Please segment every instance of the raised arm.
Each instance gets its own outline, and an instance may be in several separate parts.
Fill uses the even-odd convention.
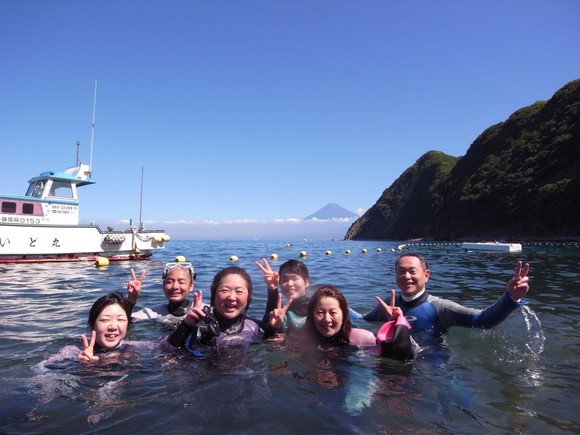
[[[287,312],[293,300],[290,298],[282,308],[282,295],[278,292],[276,306],[269,314],[269,320],[268,324],[271,328],[276,329],[280,329],[284,324],[284,319]]]
[[[378,296],[374,296],[379,305],[386,314],[388,320],[392,320],[396,319],[400,315],[402,315],[402,311],[399,307],[395,307],[395,291],[393,288],[390,292],[390,304],[387,304],[383,299]]]
[[[262,257],[263,265],[258,261],[254,262],[261,271],[263,275],[264,281],[266,285],[268,290],[276,290],[279,285],[279,275],[277,272],[273,271],[270,265],[266,259]]]
[[[279,280],[279,274],[273,271],[270,265],[266,259],[262,258],[263,264],[257,261],[255,263],[262,273],[267,289],[267,299],[265,311],[262,320],[264,325],[269,325],[269,316],[271,312],[277,308],[277,303]]]
[[[77,356],[78,359],[84,362],[95,362],[99,360],[99,357],[94,355],[94,347],[96,340],[96,332],[92,330],[91,334],[90,343],[84,333],[81,337],[82,341],[82,347],[83,349]]]
[[[383,322],[388,321],[391,317],[393,310],[389,307],[393,307],[395,302],[395,290],[390,290],[390,305],[386,304],[383,299],[379,297],[375,297],[378,303],[372,310],[366,313],[361,317],[368,322]]]
[[[146,271],[143,271],[139,279],[137,279],[135,272],[132,268],[131,271],[131,279],[127,284],[127,299],[133,306],[137,304],[141,292],[143,280],[146,274]]]
[[[507,283],[506,290],[497,301],[483,310],[465,307],[450,301],[439,299],[432,301],[439,313],[439,318],[441,325],[445,328],[456,325],[467,327],[491,328],[497,325],[507,318],[507,316],[522,304],[521,299],[526,295],[529,290],[529,264],[518,261],[514,274]]]
[[[414,358],[414,348],[410,333],[411,327],[405,318],[400,308],[394,306],[395,302],[395,290],[391,290],[390,305],[387,305],[380,297],[376,297],[379,304],[388,316],[390,320],[382,325],[377,334],[377,341],[381,350],[381,356],[402,360],[406,360]]]
[[[194,293],[193,304],[190,310],[188,311],[184,320],[185,323],[191,326],[195,326],[202,318],[207,315],[203,312],[202,305],[202,290]]]
[[[192,308],[187,313],[183,321],[180,322],[175,330],[168,336],[164,339],[163,348],[168,348],[164,343],[168,343],[171,347],[169,348],[179,348],[184,346],[186,341],[190,334],[194,331],[194,327],[196,326],[200,319],[206,316],[202,309],[202,291],[194,292],[194,299]]]
[[[517,261],[516,268],[513,277],[509,280],[506,287],[506,291],[515,302],[519,302],[529,291],[529,279],[528,275],[529,269],[529,264],[527,263],[523,264],[522,261]]]

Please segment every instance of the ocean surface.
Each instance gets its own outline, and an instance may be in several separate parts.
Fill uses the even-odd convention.
[[[306,241],[273,242],[170,241],[166,249],[155,253],[151,261],[114,263],[101,269],[91,263],[0,265],[0,433],[15,434],[140,433],[188,434],[237,433],[243,434],[398,433],[442,434],[487,433],[579,433],[580,363],[580,246],[576,243],[528,243],[520,254],[465,252],[454,243],[417,244],[400,247],[398,242]],[[157,343],[169,331],[152,322],[134,324],[126,339],[143,344],[121,360],[107,364],[85,365],[73,359],[50,363],[44,361],[68,345],[80,345],[80,335],[87,332],[86,322],[90,306],[100,295],[117,290],[124,292],[131,268],[147,272],[139,305],[144,308],[165,301],[160,281],[164,264],[181,254],[194,263],[197,272],[196,289],[202,289],[207,303],[211,279],[218,270],[233,264],[246,268],[255,282],[250,315],[261,318],[265,304],[266,288],[254,261],[277,254],[273,268],[305,251],[312,282],[309,294],[321,283],[331,283],[343,291],[353,309],[363,313],[374,306],[374,295],[385,295],[394,286],[394,260],[401,251],[419,251],[427,257],[432,274],[427,286],[430,293],[481,309],[499,298],[519,259],[530,262],[531,285],[527,305],[511,314],[507,320],[492,330],[451,329],[442,340],[427,342],[415,362],[405,363],[379,358],[364,351],[323,352],[306,355],[284,343],[265,342],[219,354],[207,352],[200,357],[182,353],[163,354]],[[380,325],[358,321],[357,326],[376,331]]]

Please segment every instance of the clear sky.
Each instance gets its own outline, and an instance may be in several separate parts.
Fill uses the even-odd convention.
[[[141,173],[145,174],[142,216],[148,227],[168,228],[183,237],[214,234],[230,236],[223,227],[234,228],[233,235],[267,236],[260,229],[275,224],[280,236],[288,219],[295,230],[301,219],[332,202],[356,213],[368,209],[404,170],[430,149],[462,156],[480,133],[520,108],[551,97],[564,84],[580,77],[580,4],[578,0],[400,1],[285,0],[161,1],[4,0],[0,2],[0,192],[24,194],[28,179],[45,170],[62,170],[76,163],[76,140],[81,142],[81,161],[89,163],[94,81],[98,81],[93,157],[93,186],[81,188],[81,220],[105,226],[122,219],[139,220]]]

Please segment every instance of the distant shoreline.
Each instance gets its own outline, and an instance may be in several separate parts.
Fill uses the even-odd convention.
[[[480,238],[476,237],[472,238],[463,238],[451,240],[424,238],[419,238],[403,240],[399,239],[367,239],[363,240],[351,239],[343,239],[343,241],[352,241],[393,242],[416,243],[457,243],[459,244],[465,242],[489,242],[512,243],[519,243],[524,244],[546,242],[561,243],[576,242],[576,243],[580,242],[580,236],[576,237],[556,237],[534,238],[495,238],[491,237],[487,238]]]

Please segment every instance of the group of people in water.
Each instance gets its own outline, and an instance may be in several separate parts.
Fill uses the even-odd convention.
[[[163,289],[168,302],[134,312],[139,299],[145,272],[139,277],[131,270],[132,277],[127,284],[127,296],[114,292],[101,297],[91,306],[88,321],[91,336],[82,335],[82,348],[76,357],[83,362],[97,362],[102,355],[122,347],[130,324],[146,320],[152,320],[166,324],[172,331],[161,341],[161,349],[170,352],[183,349],[197,355],[204,346],[221,347],[259,342],[264,339],[278,340],[284,337],[297,343],[322,347],[336,347],[355,346],[365,348],[374,348],[379,356],[401,360],[412,360],[420,348],[413,338],[415,332],[427,331],[438,334],[443,333],[451,326],[490,328],[498,324],[523,303],[522,299],[529,290],[529,264],[517,263],[514,275],[508,281],[505,291],[498,301],[483,310],[471,308],[429,294],[425,288],[431,273],[424,257],[417,253],[403,253],[395,262],[396,282],[400,290],[398,295],[392,289],[388,302],[376,296],[377,307],[362,316],[350,309],[342,292],[331,284],[320,285],[310,297],[306,294],[311,281],[307,267],[301,260],[289,259],[274,271],[266,259],[255,263],[263,275],[268,294],[265,312],[262,319],[252,319],[247,314],[253,295],[252,280],[245,269],[233,266],[222,269],[212,279],[209,304],[204,304],[202,290],[194,291],[196,277],[193,265],[188,262],[167,263],[163,275]],[[383,322],[377,333],[353,326],[353,321]]]

